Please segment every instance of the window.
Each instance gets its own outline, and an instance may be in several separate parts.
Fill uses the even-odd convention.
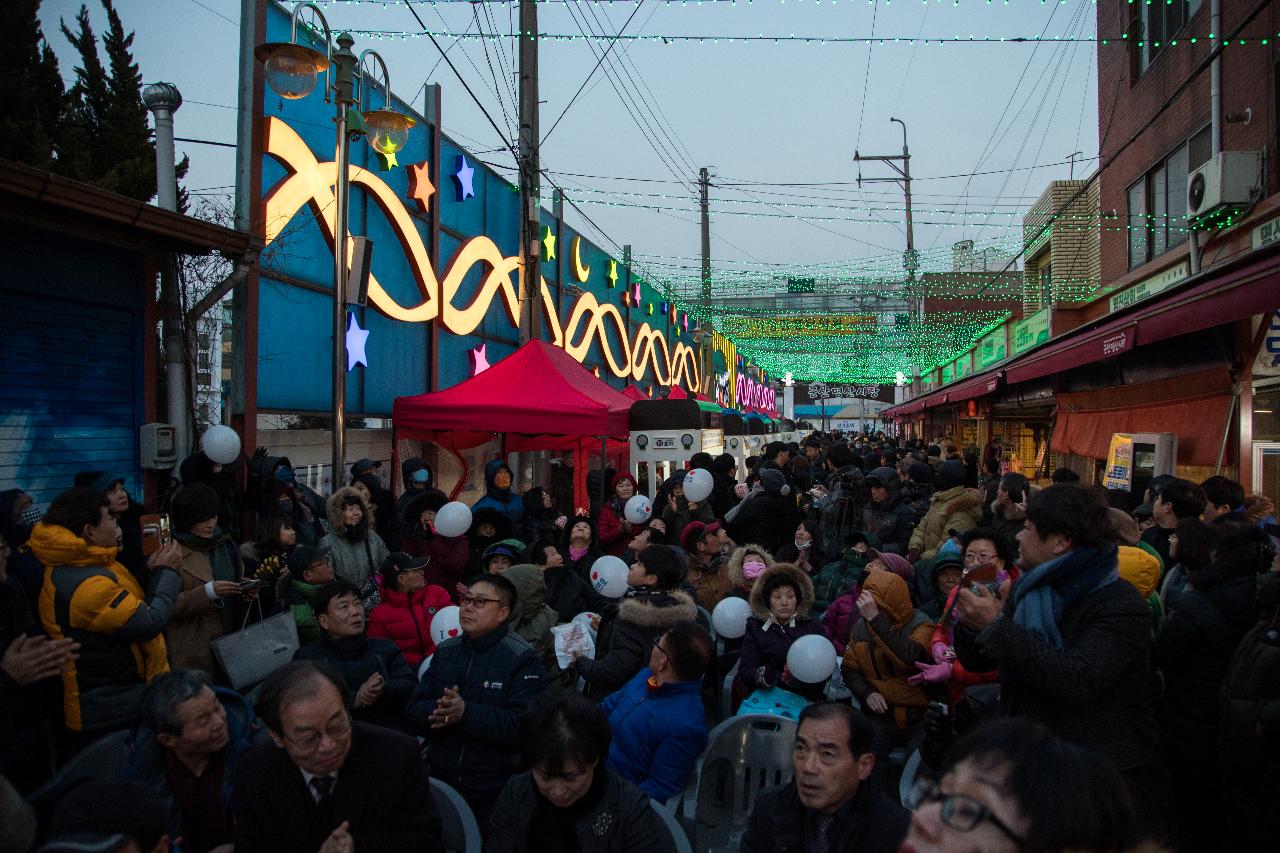
[[[1209,159],[1210,143],[1210,130],[1207,126],[1177,148],[1128,189],[1129,269],[1134,268],[1182,244],[1187,239],[1186,220],[1186,195],[1188,174]]]
[[[1142,44],[1139,50],[1138,60],[1140,73],[1146,70],[1167,45],[1169,40],[1176,38],[1181,30],[1200,8],[1201,0],[1152,0],[1152,2],[1142,2],[1138,4],[1138,37]]]

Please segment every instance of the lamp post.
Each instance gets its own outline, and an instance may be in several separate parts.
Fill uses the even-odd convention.
[[[255,49],[255,55],[264,65],[266,83],[282,98],[292,100],[305,98],[314,90],[320,73],[325,72],[325,101],[336,103],[336,157],[333,289],[332,408],[332,491],[339,487],[345,462],[345,340],[348,300],[355,298],[348,288],[348,244],[349,142],[366,134],[377,153],[393,164],[394,154],[403,148],[415,120],[390,109],[390,79],[384,60],[375,51],[366,50],[357,57],[351,50],[355,40],[345,31],[334,39],[328,24],[320,9],[312,3],[298,3],[293,11],[290,42],[263,43]],[[382,110],[354,111],[350,108],[361,106],[366,60],[376,60],[382,71],[386,105]],[[324,35],[325,52],[297,42],[299,23],[303,10],[313,12]]]

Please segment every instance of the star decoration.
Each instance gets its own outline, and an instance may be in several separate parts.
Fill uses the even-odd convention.
[[[423,162],[408,166],[409,186],[408,198],[416,202],[421,212],[428,212],[431,197],[436,190],[429,177],[430,170],[428,161]]]
[[[486,370],[490,367],[487,357],[487,344],[483,343],[474,349],[468,351],[468,353],[471,363],[473,377]]]
[[[349,323],[346,333],[346,343],[348,371],[352,370],[357,363],[368,367],[367,357],[365,347],[369,335],[369,331],[361,328],[354,313],[349,315]]]
[[[639,306],[641,299],[640,284],[636,283],[633,288],[632,299],[635,304]]]
[[[623,303],[625,307],[630,307],[631,304],[631,300],[629,291],[624,291],[623,296]]]
[[[600,378],[601,374],[600,372],[600,368],[598,366],[594,368],[593,373],[596,378]]]
[[[469,197],[475,197],[475,192],[473,187],[474,169],[468,162],[464,155],[458,155],[456,173],[452,176],[457,190],[457,200],[462,201]]]
[[[611,259],[609,262],[609,270],[607,276],[606,276],[609,282],[609,287],[612,288],[616,287],[618,276],[617,265],[617,261]]]
[[[543,245],[543,260],[554,260],[556,256],[555,250],[556,238],[549,226],[544,226],[544,233],[541,242]]]
[[[394,151],[384,151],[375,149],[375,153],[378,158],[380,171],[389,171],[399,165]]]

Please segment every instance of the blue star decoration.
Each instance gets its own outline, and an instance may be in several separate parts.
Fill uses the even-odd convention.
[[[348,371],[352,370],[357,363],[368,367],[365,347],[369,335],[369,331],[361,328],[354,314],[349,314],[349,323],[346,334],[346,344]]]
[[[462,201],[469,197],[475,197],[473,185],[474,169],[468,162],[464,155],[458,155],[456,173],[452,176],[457,192],[457,200]]]

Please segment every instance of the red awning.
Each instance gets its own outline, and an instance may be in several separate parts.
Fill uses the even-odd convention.
[[[953,387],[949,388],[946,396],[948,401],[953,403],[965,401],[993,393],[998,387],[1001,374],[997,370],[987,374],[982,374]]]
[[[629,398],[633,400],[646,400],[651,399],[637,386],[633,384],[625,387],[621,393]]]
[[[1089,329],[1074,330],[1046,347],[1014,362],[1006,371],[1008,384],[1020,383],[1118,355],[1136,346],[1190,333],[1259,314],[1269,313],[1280,306],[1280,252],[1263,250],[1265,256],[1253,259],[1221,273],[1209,272],[1205,280],[1149,304],[1143,303],[1121,316]]]
[[[1232,405],[1232,383],[1226,369],[1214,370],[1151,382],[1091,391],[1057,394],[1058,416],[1052,439],[1052,450],[1097,459],[1106,459],[1113,433],[1172,432],[1178,436],[1178,464],[1208,466],[1215,464]]]
[[[563,350],[543,341],[532,341],[476,376],[443,391],[394,399],[393,420],[398,437],[423,439],[454,448],[474,447],[498,432],[524,436],[521,446],[533,450],[539,436],[543,436],[548,450],[566,445],[565,437],[610,436],[625,439],[629,433],[629,411],[633,400],[601,381]]]

